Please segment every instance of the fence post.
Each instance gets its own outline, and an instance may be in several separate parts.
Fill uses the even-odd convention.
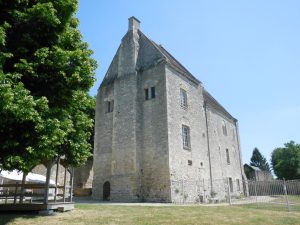
[[[228,201],[229,205],[232,205],[231,198],[231,192],[230,194],[231,190],[230,189],[229,178],[227,178],[227,187]]]
[[[205,191],[206,193],[205,185],[205,181],[203,177],[203,203],[208,203],[206,202],[206,198]]]
[[[14,203],[12,204],[16,204],[17,198],[18,184],[18,182],[16,182],[16,184],[14,196]]]
[[[288,201],[288,196],[287,192],[286,183],[285,179],[283,179],[283,187],[284,191],[285,199],[289,213],[291,211],[290,208],[289,199]]]
[[[257,195],[257,191],[256,182],[258,181],[254,180],[253,179],[254,184],[255,196],[255,198],[257,206],[258,208],[258,202]]]
[[[184,185],[184,181],[182,178],[182,188],[183,200],[183,204],[185,204],[185,196]]]

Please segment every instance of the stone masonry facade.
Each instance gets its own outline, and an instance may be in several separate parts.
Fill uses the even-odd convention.
[[[94,199],[127,202],[149,201],[158,202],[181,202],[183,197],[191,202],[198,202],[200,194],[203,202],[212,197],[220,199],[224,198],[227,192],[218,184],[228,180],[232,193],[238,196],[243,192],[242,181],[245,177],[242,164],[237,120],[228,113],[203,87],[201,83],[166,50],[145,36],[140,29],[140,22],[132,16],[129,20],[129,27],[98,90],[96,109],[95,132],[93,195]],[[203,191],[199,190],[199,183],[203,182]],[[185,184],[184,195],[179,191]]]

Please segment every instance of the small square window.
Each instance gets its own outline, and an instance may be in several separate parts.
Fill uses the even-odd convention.
[[[106,101],[106,113],[108,113],[113,112],[114,106],[114,100],[110,100],[112,101]]]
[[[192,160],[188,160],[188,165],[191,166],[192,166]]]

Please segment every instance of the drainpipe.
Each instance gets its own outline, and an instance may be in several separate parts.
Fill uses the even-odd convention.
[[[207,104],[205,100],[204,103],[204,107],[205,115],[206,127],[207,143],[208,150],[209,162],[210,178],[211,188],[211,192],[213,189],[212,175],[211,160],[210,148],[209,139],[208,123],[207,114]]]

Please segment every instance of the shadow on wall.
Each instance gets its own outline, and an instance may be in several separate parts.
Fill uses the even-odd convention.
[[[82,166],[78,168],[75,168],[74,183],[74,196],[89,196],[92,194],[92,190],[93,172],[93,160],[87,160],[87,162]]]

